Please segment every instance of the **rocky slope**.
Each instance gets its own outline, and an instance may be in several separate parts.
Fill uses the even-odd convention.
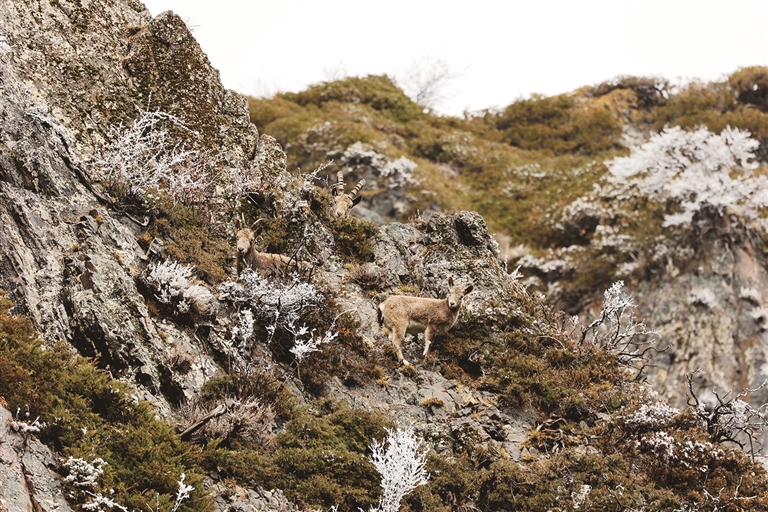
[[[768,90],[768,70],[757,67],[741,69],[722,81],[674,89],[662,78],[624,77],[565,95],[520,100],[498,111],[480,112],[462,119],[438,118],[423,115],[387,77],[352,78],[320,84],[301,92],[250,99],[251,120],[277,137],[287,150],[289,167],[314,167],[332,160],[353,179],[363,175],[369,182],[366,218],[378,221],[404,218],[418,211],[474,209],[483,214],[513,269],[519,264],[529,289],[543,292],[555,305],[586,320],[599,312],[603,290],[619,279],[637,299],[644,319],[671,348],[655,360],[649,381],[676,405],[686,404],[686,375],[702,367],[694,382],[696,391],[713,399],[712,388],[721,394],[759,386],[764,380],[765,350],[761,293],[766,265],[764,258],[765,206],[757,218],[743,215],[744,204],[721,205],[682,226],[665,226],[664,215],[680,211],[681,201],[659,202],[649,195],[634,199],[632,190],[618,190],[609,168],[615,158],[627,157],[630,148],[639,148],[666,126],[679,127],[691,133],[702,126],[719,135],[727,126],[749,131],[756,142],[754,178],[764,176],[768,121],[763,91]],[[397,185],[386,170],[394,161],[412,161],[407,182]],[[765,403],[765,391],[748,394],[754,407]],[[400,208],[394,212],[389,207],[394,192]],[[724,183],[720,195],[727,196]]]
[[[405,224],[329,218],[330,193],[310,176],[289,174],[282,146],[249,123],[245,99],[226,89],[181,20],[170,12],[152,18],[137,1],[76,1],[5,2],[0,8],[0,286],[8,295],[0,297],[0,405],[0,493],[0,505],[7,510],[85,510],[97,500],[137,509],[149,503],[169,511],[187,484],[194,488],[178,510],[298,510],[339,505],[345,511],[377,504],[380,480],[368,458],[371,440],[384,438],[388,427],[410,425],[427,441],[432,479],[402,505],[407,510],[597,508],[669,509],[702,505],[765,507],[765,472],[742,452],[720,444],[737,435],[738,427],[706,429],[719,421],[697,408],[679,412],[636,384],[598,330],[579,325],[526,290],[499,262],[497,248],[481,215],[466,210],[444,215],[426,188],[410,198],[415,160],[352,142],[340,145],[344,168],[377,179],[367,215],[398,197],[394,215],[403,216],[421,196],[430,210]],[[101,168],[122,130],[152,111],[167,121],[168,155],[181,148],[207,156],[205,202],[173,197],[168,174],[151,189],[133,193],[130,185],[112,186]],[[400,367],[376,321],[376,306],[386,295],[404,293],[443,298],[448,278],[474,287],[452,332],[437,340],[431,356],[423,360],[417,336],[405,344],[406,357],[417,365]],[[312,266],[311,276],[235,274],[235,220],[260,226],[257,248],[296,256]],[[387,103],[392,85],[383,84],[379,101],[420,122],[441,124],[406,99]],[[742,282],[757,287],[765,277],[740,254]],[[296,347],[327,332],[320,350],[300,357]],[[453,138],[454,154],[470,158],[465,139]],[[403,139],[395,126],[388,135],[396,147]],[[445,177],[455,172],[448,164],[432,168]],[[733,405],[725,417],[743,422]],[[737,308],[724,300],[707,308]],[[295,143],[305,149],[314,142],[307,137]],[[763,298],[750,292],[744,299],[758,303]]]

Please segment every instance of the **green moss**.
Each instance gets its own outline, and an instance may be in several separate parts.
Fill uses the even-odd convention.
[[[169,202],[159,203],[157,217],[150,225],[142,238],[147,246],[155,236],[164,240],[166,251],[169,257],[181,263],[194,265],[196,276],[214,286],[227,278],[233,264],[235,253],[234,244],[230,243],[226,234],[210,223],[207,211],[188,207],[181,204],[174,205]]]
[[[403,121],[415,118],[424,117],[423,109],[411,100],[386,76],[376,76],[370,75],[366,77],[349,77],[339,81],[321,83],[299,93],[286,93],[280,96],[301,105],[313,104],[319,106],[330,101],[337,101],[347,103],[361,103],[369,106],[376,110],[385,111],[398,120]]]
[[[502,134],[502,140],[520,148],[531,150],[546,150],[559,154],[574,152],[592,155],[614,148],[621,131],[618,120],[605,110],[587,106],[577,106],[573,99],[564,95],[552,97],[535,96],[527,100],[521,100],[510,105],[493,120]]]

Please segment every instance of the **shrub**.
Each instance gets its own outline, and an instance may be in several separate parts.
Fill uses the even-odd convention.
[[[199,151],[187,150],[181,145],[172,143],[169,136],[169,126],[178,130],[190,131],[182,121],[174,116],[158,110],[154,111],[146,110],[128,128],[121,125],[111,127],[108,135],[111,140],[109,146],[100,152],[96,161],[97,171],[108,191],[119,196],[132,196],[141,199],[153,200],[161,190],[170,195],[174,202],[181,202],[192,205],[203,201],[209,194],[212,184],[209,178],[210,170],[217,159]]]
[[[763,192],[768,184],[768,180],[761,176],[752,176],[750,171],[758,166],[753,161],[759,142],[753,139],[748,131],[726,128],[717,136],[703,127],[691,133],[676,127],[667,129],[660,134],[652,136],[649,142],[634,150],[630,156],[615,159],[608,163],[613,183],[620,188],[654,201],[665,203],[668,210],[676,211],[665,216],[663,227],[689,225],[698,211],[707,211],[722,216],[726,208],[738,206],[749,220],[756,218],[759,210],[768,205],[768,197]]]
[[[379,230],[378,225],[372,222],[358,219],[351,217],[335,217],[331,219],[331,227],[335,240],[337,251],[345,260],[360,263],[371,262],[374,257],[373,246],[372,242],[374,237],[378,236]]]
[[[349,77],[339,81],[321,83],[299,93],[286,93],[279,96],[301,105],[313,104],[319,106],[327,102],[334,101],[350,103],[360,103],[371,106],[374,110],[386,111],[396,118],[402,121],[414,118],[424,117],[421,107],[414,102],[401,90],[395,86],[389,77],[369,75],[365,77]]]
[[[495,117],[495,125],[502,133],[502,140],[512,145],[529,150],[548,150],[557,155],[570,152],[576,152],[592,155],[613,148],[620,133],[618,122],[609,112],[596,108],[577,106],[574,100],[564,95],[552,97],[535,96],[530,99],[516,101]]]
[[[202,475],[195,466],[191,456],[195,451],[194,446],[181,442],[169,425],[157,419],[149,403],[135,401],[125,385],[111,380],[82,357],[75,355],[70,347],[62,342],[47,344],[35,332],[29,319],[11,315],[12,302],[0,295],[0,392],[12,410],[29,407],[30,417],[38,417],[47,425],[39,433],[40,439],[67,455],[89,461],[99,457],[105,461],[102,478],[103,489],[114,489],[120,503],[126,507],[138,509],[158,498],[163,507],[173,504],[180,473],[186,472],[188,485],[202,490]],[[196,490],[180,510],[208,511],[212,508],[206,495]]]
[[[230,450],[214,444],[206,448],[206,461],[224,475],[246,482],[251,480],[262,487],[284,489],[287,496],[307,507],[326,508],[337,505],[344,510],[355,510],[359,507],[368,508],[376,503],[379,479],[374,466],[366,458],[368,446],[374,438],[382,438],[390,422],[381,415],[356,409],[322,400],[314,405],[312,411],[300,410],[285,426],[284,430],[275,437],[275,451],[270,454],[245,444],[234,444]]]

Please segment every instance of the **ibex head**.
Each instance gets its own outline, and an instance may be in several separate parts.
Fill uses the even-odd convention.
[[[473,283],[465,287],[455,285],[451,276],[448,281],[449,288],[450,287],[448,296],[447,297],[447,302],[448,306],[452,311],[460,307],[463,297],[469,293],[473,290]]]
[[[344,190],[345,184],[343,178],[343,174],[340,170],[337,175],[337,183],[332,186],[332,194],[334,197],[333,217],[347,217],[351,209],[361,201],[362,196],[358,195],[365,184],[365,180],[360,180],[353,190],[348,194],[344,194]]]
[[[239,257],[243,257],[251,250],[256,236],[256,232],[254,232],[254,227],[265,219],[258,219],[248,228],[243,217],[242,219],[237,219],[236,226],[238,229],[236,236],[237,236],[237,250]]]

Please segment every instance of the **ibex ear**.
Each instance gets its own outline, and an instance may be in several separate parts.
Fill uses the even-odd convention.
[[[354,200],[353,198],[352,205],[353,207],[357,205],[362,200],[362,196],[357,196]]]
[[[448,282],[449,287],[453,287],[454,285],[454,283],[451,275],[450,277],[449,275]]]
[[[470,293],[474,288],[473,284],[470,284],[465,288],[464,293],[465,295]]]
[[[336,197],[338,194],[338,187],[337,185],[333,185],[331,188],[331,193],[333,197]]]

